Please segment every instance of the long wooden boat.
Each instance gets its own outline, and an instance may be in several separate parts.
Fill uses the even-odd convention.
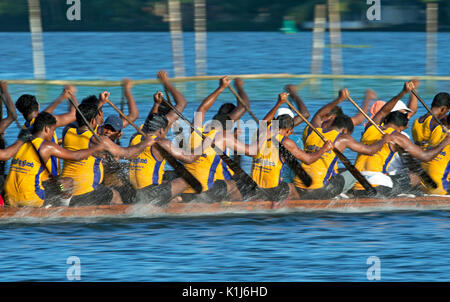
[[[250,201],[244,202],[234,201],[230,202],[200,203],[172,203],[165,207],[158,207],[146,204],[124,205],[109,205],[66,207],[32,208],[4,208],[0,209],[0,219],[17,218],[45,218],[68,217],[148,217],[161,215],[180,214],[185,214],[189,215],[202,214],[254,212],[280,212],[294,210],[303,211],[327,210],[344,211],[356,209],[363,210],[450,210],[450,197],[442,196],[426,196],[424,197],[405,197],[393,198],[388,200],[375,198],[353,199],[311,200],[289,200],[279,204],[269,201]]]

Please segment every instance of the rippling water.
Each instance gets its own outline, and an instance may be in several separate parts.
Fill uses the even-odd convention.
[[[450,281],[450,216],[448,211],[392,211],[386,209],[378,212],[284,212],[257,214],[241,214],[113,219],[62,219],[42,220],[16,219],[0,222],[0,280],[5,281],[64,281],[71,263],[67,264],[68,257],[77,256],[81,262],[81,281],[367,281],[368,258],[375,255],[380,261],[380,281]],[[90,79],[153,78],[159,69],[172,70],[170,40],[168,33],[44,33],[48,79]],[[277,33],[208,33],[208,74],[293,73],[309,73],[311,34],[284,35]],[[350,74],[423,74],[425,70],[425,33],[343,33],[343,44],[370,45],[369,48],[343,48],[344,72]],[[0,33],[0,40],[9,42],[0,51],[3,61],[0,77],[9,79],[32,78],[32,61],[29,35],[18,33]],[[257,116],[264,117],[284,85],[290,82],[298,84],[299,80],[273,79],[269,80],[245,80],[245,87],[252,101],[251,107]],[[365,88],[373,88],[381,99],[387,100],[401,90],[402,81],[382,80],[345,80],[337,87],[348,87],[353,98],[361,102]],[[312,114],[335,96],[334,82],[323,80],[317,88],[305,87],[300,93]],[[217,87],[217,81],[208,81],[205,88],[199,92],[197,83],[188,83],[182,88],[188,100],[186,115],[191,118],[202,97]],[[59,94],[61,87],[52,86],[44,87],[10,85],[14,100],[25,92],[36,93],[44,106]],[[151,105],[153,94],[160,85],[144,85],[132,88],[140,109],[138,124],[143,122]],[[438,74],[446,75],[446,67],[450,62],[448,33],[439,34]],[[439,90],[450,91],[450,82],[441,81],[422,86],[420,93],[428,101]],[[193,34],[187,33],[185,37],[187,75],[194,75]],[[105,87],[78,87],[78,98],[99,92]],[[230,92],[225,92],[207,115],[209,119],[223,101],[234,101]],[[12,143],[18,133],[14,125],[6,133],[7,143]],[[120,89],[113,87],[111,97],[117,104],[120,100]],[[325,49],[324,73],[329,73],[329,50]],[[349,103],[342,103],[343,109],[351,115],[357,112]],[[125,130],[126,139],[133,131],[130,127]],[[355,129],[355,137],[359,137],[362,127]],[[250,162],[246,160],[243,167],[248,171]],[[350,152],[345,152],[352,160],[355,156]],[[106,114],[114,112],[106,106]],[[419,106],[419,115],[425,111]]]

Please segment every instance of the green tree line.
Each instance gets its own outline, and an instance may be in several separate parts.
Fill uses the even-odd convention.
[[[42,20],[44,31],[167,31],[169,27],[167,15],[167,0],[80,0],[81,6],[81,21],[69,21],[66,17],[66,11],[70,6],[63,0],[41,0]],[[207,6],[207,30],[212,31],[234,31],[238,30],[247,31],[262,30],[269,31],[278,30],[282,25],[283,17],[293,18],[300,27],[303,22],[313,20],[314,4],[326,4],[326,0],[228,0],[224,1],[214,0],[206,0]],[[0,0],[0,31],[29,31],[27,0]],[[415,5],[424,11],[426,2],[439,2],[439,23],[441,28],[445,30],[450,28],[450,1],[446,0],[437,1],[417,0],[392,0],[388,1],[381,1],[381,5]],[[369,6],[365,0],[339,0],[342,20],[359,20],[364,16]],[[193,5],[193,0],[181,0],[183,27],[184,31],[192,31],[194,10]],[[423,30],[425,20],[418,20],[412,24],[398,30]]]

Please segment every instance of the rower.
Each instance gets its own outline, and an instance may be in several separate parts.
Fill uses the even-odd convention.
[[[218,88],[205,98],[198,108],[194,117],[193,124],[204,135],[216,143],[216,135],[228,135],[230,130],[226,124],[227,120],[233,122],[240,119],[245,112],[245,108],[239,103],[237,107],[230,103],[223,104],[213,118],[212,123],[204,125],[204,120],[206,113],[211,107],[222,92],[230,85],[231,80],[226,76],[219,80],[219,84]],[[214,149],[211,147],[204,150],[202,156],[196,161],[185,166],[187,170],[199,180],[202,186],[202,193],[211,189],[216,181],[221,180],[231,180],[233,173],[222,160]],[[188,187],[182,195],[184,201],[191,201],[195,198],[199,200],[204,199],[210,201],[214,194],[210,192],[206,193],[199,197],[192,188]],[[189,146],[191,151],[198,147],[201,143],[202,139],[198,134],[193,131],[189,139]],[[235,83],[243,96],[242,81],[238,78]],[[224,151],[227,156],[229,153],[225,147]],[[245,96],[247,103],[249,99]]]
[[[434,147],[440,143],[445,137],[446,133],[442,127],[433,117],[430,113],[426,113],[426,114],[422,116],[415,120],[412,129],[412,134],[414,142],[418,145],[425,150],[430,147]],[[450,95],[444,92],[440,92],[434,96],[431,106],[431,112],[440,120],[445,120],[445,115],[449,112],[450,106]]]
[[[448,136],[435,148],[424,151],[405,136],[400,133],[408,127],[408,114],[399,111],[395,111],[388,114],[383,121],[381,128],[384,132],[391,135],[391,142],[386,142],[381,149],[375,155],[367,156],[359,153],[354,166],[364,175],[371,185],[375,187],[380,196],[392,197],[402,193],[408,192],[411,188],[411,183],[409,180],[397,175],[389,175],[388,170],[394,156],[398,151],[400,147],[412,157],[424,162],[430,161],[444,149],[450,142],[450,136]],[[362,143],[369,144],[380,140],[382,135],[374,125],[370,125],[364,132],[361,141]],[[360,183],[356,183],[353,188],[353,192],[356,197],[367,196]]]
[[[282,144],[292,155],[296,159],[307,164],[311,164],[318,160],[324,153],[331,150],[332,146],[331,142],[327,142],[320,148],[314,152],[307,153],[297,147],[297,145],[289,137],[293,132],[294,124],[294,116],[293,112],[286,108],[281,108],[277,110],[279,115],[273,115],[274,109],[269,112],[264,119],[268,124],[267,132],[269,133],[268,138],[262,142],[262,146],[256,155],[253,159],[251,171],[251,175],[260,188],[266,191],[273,201],[280,201],[297,197],[297,193],[294,184],[282,182],[281,172],[285,164],[285,160],[279,153],[279,148],[278,144]],[[278,97],[278,101],[274,108],[279,108],[287,99],[288,93],[281,93]],[[275,129],[277,125],[279,129]]]
[[[152,203],[158,205],[164,205],[174,198],[180,195],[188,186],[185,180],[180,177],[170,181],[163,182],[163,178],[165,165],[165,160],[161,153],[153,146],[149,146],[129,162],[129,178],[134,190],[131,197],[128,202],[133,203],[141,202]],[[186,163],[191,163],[199,159],[202,154],[202,148],[207,148],[212,140],[205,140],[203,145],[192,154],[188,153],[172,144],[172,142],[166,138],[166,130],[169,123],[167,117],[158,113],[154,113],[149,115],[142,128],[143,133],[155,140],[159,146],[169,153],[176,159]],[[131,139],[130,146],[134,146],[140,143],[144,138],[142,134],[137,134]]]
[[[425,193],[429,194],[446,195],[450,194],[450,186],[449,188],[450,180],[450,147],[448,144],[434,159],[424,165],[423,166],[425,170],[435,182],[437,184],[437,188],[425,187],[423,189]],[[445,120],[444,125],[448,128],[450,125],[450,113]]]
[[[338,174],[337,157],[333,150],[323,154],[319,160],[309,165],[303,163],[302,165],[305,170],[313,179],[313,183],[309,186],[305,186],[297,175],[294,179],[294,183],[299,194],[299,199],[330,199],[342,193],[348,178],[341,174]],[[370,156],[378,152],[389,139],[389,135],[381,137],[378,142],[368,145],[358,142],[352,137],[354,126],[351,118],[345,115],[336,116],[331,125],[324,129],[320,128],[316,128],[327,140],[333,142],[334,145],[342,154],[347,147],[353,151]],[[307,136],[305,140],[305,151],[309,153],[317,151],[323,146],[324,142],[312,129],[308,129]]]
[[[104,171],[103,166],[103,155],[99,154],[89,156],[86,160],[76,161],[64,160],[63,167],[62,176],[72,178],[74,183],[74,189],[73,196],[70,202],[70,206],[101,204],[118,204],[122,203],[122,199],[117,190],[108,187],[103,184]],[[64,148],[74,151],[89,147],[97,141],[94,134],[90,129],[96,129],[97,125],[99,111],[99,107],[91,103],[84,102],[78,107],[81,113],[76,112],[76,121],[79,126],[76,128],[66,128],[63,134],[63,144]],[[151,138],[147,138],[140,143],[128,148],[124,148],[114,144],[107,136],[101,136],[101,140],[107,142],[109,149],[109,153],[113,156],[128,159],[133,158],[143,151],[146,147],[151,145],[155,142]],[[108,100],[109,93],[105,92],[101,96]],[[89,124],[84,123],[83,115]]]
[[[16,102],[16,107],[22,114],[25,120],[24,128],[30,129],[34,122],[35,117],[39,114],[40,108],[40,103],[37,101],[35,96],[27,94],[23,94],[25,95],[20,96]],[[76,90],[74,86],[68,85],[64,87],[63,91],[59,97],[44,110],[44,112],[53,113],[54,109],[64,100],[75,94]],[[62,114],[53,116],[56,118],[56,128],[64,126],[71,123],[75,120],[75,110],[73,106],[70,106],[69,112]],[[56,157],[51,157],[51,167],[50,171],[53,176],[57,176],[60,172],[60,163]],[[52,140],[55,144],[59,142],[55,132]]]
[[[78,161],[88,157],[94,153],[102,151],[107,148],[107,144],[93,144],[90,148],[80,149],[77,151],[68,151],[52,141],[57,122],[56,118],[52,115],[44,111],[38,114],[34,119],[33,127],[31,129],[32,136],[31,140],[22,145],[12,160],[9,172],[5,182],[5,198],[10,207],[19,207],[23,206],[40,207],[46,203],[52,203],[56,201],[49,202],[54,198],[57,198],[56,193],[52,186],[45,187],[43,183],[51,177],[54,177],[49,174],[51,170],[51,161],[49,160],[52,156],[70,161]],[[57,180],[64,192],[71,190],[72,184],[72,180],[68,178],[61,178]]]

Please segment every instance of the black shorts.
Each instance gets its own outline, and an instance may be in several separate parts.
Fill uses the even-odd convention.
[[[283,201],[288,197],[289,193],[289,184],[282,182],[278,186],[271,188],[267,188],[255,187],[252,191],[248,190],[248,187],[241,185],[236,184],[241,194],[244,201],[258,199],[272,201]]]
[[[153,184],[143,188],[136,190],[136,195],[134,203],[146,203],[153,204],[158,206],[162,206],[170,202],[172,195],[171,190],[172,192],[172,187],[170,182],[166,182],[159,185]]]
[[[96,189],[87,193],[81,195],[73,196],[70,202],[69,206],[76,206],[97,205],[101,205],[110,204],[113,197],[113,192],[111,188],[107,187],[102,184],[99,184]]]
[[[296,187],[296,189],[300,196],[300,200],[308,200],[315,199],[324,200],[333,198],[341,194],[345,184],[345,180],[342,176],[338,174],[331,179],[328,184],[321,188],[317,189],[310,190]]]
[[[223,180],[217,180],[214,184],[212,188],[199,194],[195,193],[182,193],[181,196],[184,202],[194,202],[192,201],[199,202],[208,203],[219,202],[225,200],[227,196],[227,183]]]

